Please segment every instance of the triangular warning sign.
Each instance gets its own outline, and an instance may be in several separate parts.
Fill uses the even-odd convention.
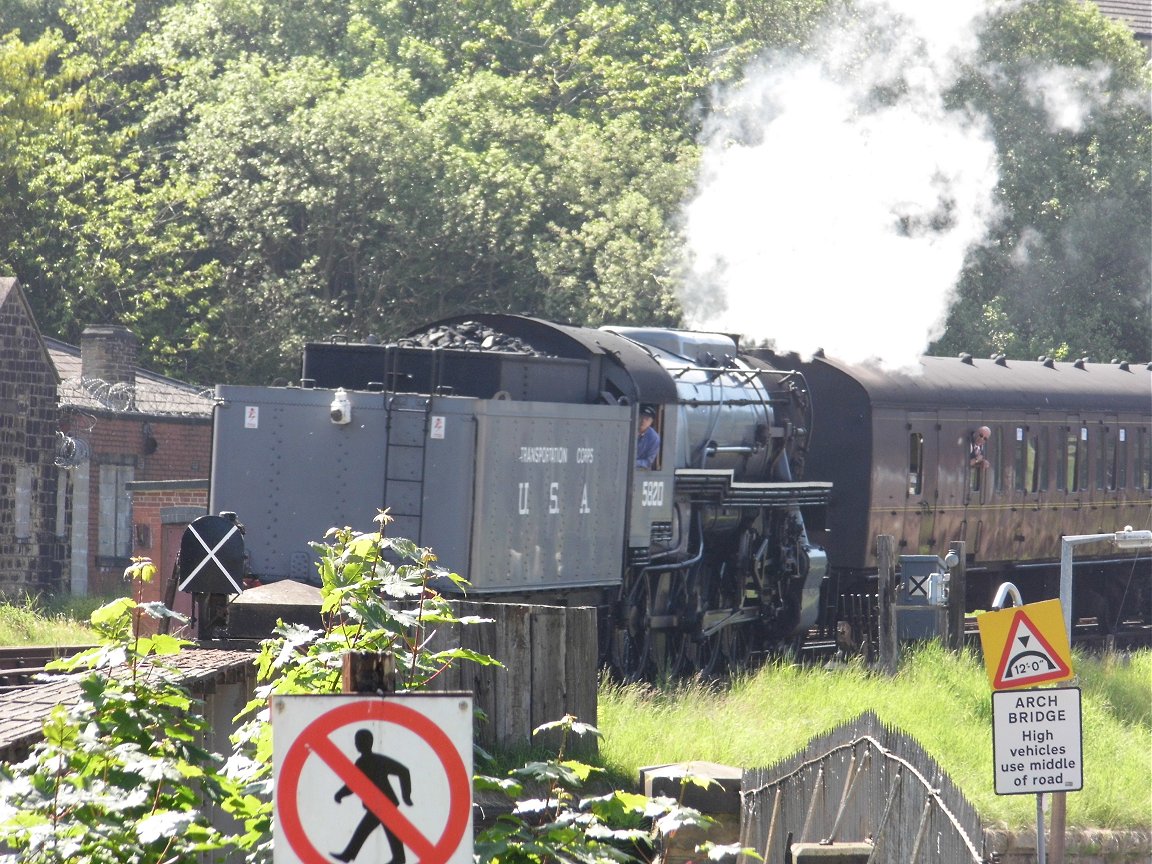
[[[1045,682],[1070,678],[1072,674],[1069,664],[1044,636],[1042,630],[1033,623],[1023,608],[1018,608],[1009,627],[1007,640],[993,682],[993,689],[1013,688],[1037,684]]]

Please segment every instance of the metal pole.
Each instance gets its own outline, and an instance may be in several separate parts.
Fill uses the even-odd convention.
[[[1037,842],[1037,864],[1046,864],[1045,833],[1043,806],[1043,792],[1036,795]]]
[[[1072,621],[1071,617],[1072,601],[1072,565],[1074,540],[1079,538],[1069,537],[1063,537],[1061,546],[1060,592],[1059,596],[1063,613],[1067,635],[1071,640]]]
[[[952,541],[949,545],[949,551],[956,555],[958,563],[951,571],[948,604],[948,647],[955,652],[963,650],[965,643],[966,583],[966,554],[964,541]]]
[[[1068,638],[1071,645],[1072,628],[1073,582],[1073,547],[1096,542],[1117,542],[1117,536],[1114,532],[1108,534],[1078,535],[1063,536],[1061,545],[1060,598]]]

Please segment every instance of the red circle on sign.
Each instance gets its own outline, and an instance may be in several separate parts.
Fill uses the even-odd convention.
[[[312,721],[296,739],[287,753],[280,772],[279,782],[284,784],[284,794],[276,792],[277,810],[281,829],[291,848],[305,864],[329,864],[329,858],[318,850],[304,831],[299,811],[298,788],[304,764],[319,742],[327,743],[330,735],[344,726],[371,720],[395,723],[416,734],[429,745],[444,768],[449,788],[448,818],[440,837],[420,859],[420,864],[445,864],[458,847],[468,826],[471,807],[471,780],[453,742],[439,727],[423,714],[395,702],[374,699],[354,701],[329,711]]]

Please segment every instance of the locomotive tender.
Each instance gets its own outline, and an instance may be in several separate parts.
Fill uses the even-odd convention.
[[[902,376],[741,348],[729,335],[648,328],[579,328],[521,316],[484,314],[445,319],[388,346],[334,341],[306,346],[300,387],[218,386],[210,493],[211,511],[235,511],[245,526],[250,573],[263,580],[315,581],[315,556],[308,544],[335,524],[369,528],[372,515],[386,507],[394,520],[387,532],[433,548],[444,566],[468,579],[471,599],[598,606],[605,654],[626,677],[706,671],[746,662],[757,652],[798,645],[813,626],[833,629],[841,595],[859,589],[875,571],[871,541],[877,533],[892,533],[906,552],[942,552],[950,540],[966,540],[969,571],[979,574],[968,606],[987,609],[986,590],[1008,569],[1039,574],[1044,589],[1063,533],[1149,526],[1152,402],[1148,369],[1096,364],[1030,364],[924,358],[920,375]],[[634,465],[638,413],[642,405],[655,407],[662,452],[651,470]],[[994,427],[993,468],[976,478],[968,471],[967,436],[979,424]],[[1147,573],[1117,602],[1147,611]]]

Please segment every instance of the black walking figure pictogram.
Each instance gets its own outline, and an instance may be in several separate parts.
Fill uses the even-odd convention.
[[[355,762],[356,767],[395,805],[400,804],[389,780],[391,774],[399,778],[402,797],[405,804],[412,807],[410,771],[400,762],[387,756],[372,751],[373,735],[369,729],[359,729],[355,734],[355,746],[360,755]],[[405,864],[404,844],[365,803],[365,813],[343,852],[330,854],[338,861],[347,862],[355,860],[363,845],[377,826],[382,826],[390,845],[392,858],[390,864]],[[352,792],[345,784],[335,794],[335,801],[339,803]]]

